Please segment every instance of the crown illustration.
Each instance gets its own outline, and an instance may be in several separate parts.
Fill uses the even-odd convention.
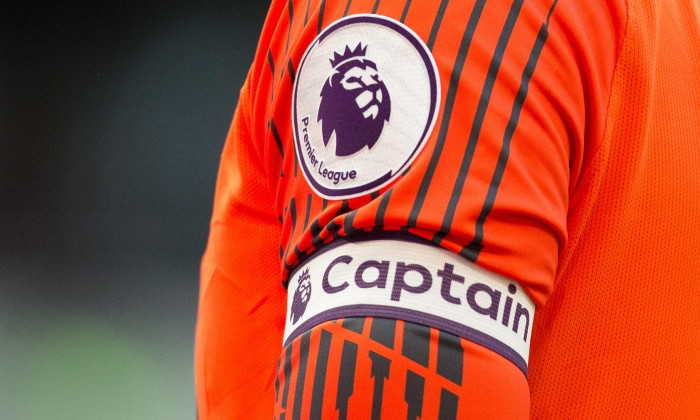
[[[351,59],[365,56],[367,48],[367,46],[363,47],[359,42],[356,47],[352,50],[346,45],[344,52],[340,54],[336,52],[334,53],[334,57],[330,59],[331,65],[335,68],[340,64]]]
[[[299,277],[299,283],[304,280],[308,278],[310,278],[309,271],[308,267],[307,269],[302,272]]]

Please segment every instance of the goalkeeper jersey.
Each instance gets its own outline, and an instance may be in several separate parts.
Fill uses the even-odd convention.
[[[699,0],[577,2],[569,0],[456,1],[382,0],[273,0],[222,156],[208,246],[203,260],[195,356],[198,409],[202,418],[700,418],[700,276],[700,4]]]

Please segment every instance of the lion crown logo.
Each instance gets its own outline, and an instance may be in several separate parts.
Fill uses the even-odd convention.
[[[290,319],[295,324],[303,315],[310,299],[311,291],[311,279],[309,273],[309,269],[305,269],[300,275],[297,288],[295,290],[291,307],[291,312]]]
[[[389,121],[391,110],[391,103],[389,93],[379,74],[377,66],[374,62],[366,58],[367,47],[359,43],[352,51],[347,44],[342,54],[335,52],[330,61],[334,71],[326,81],[321,92],[321,102],[317,120],[321,122],[324,145],[328,146],[334,132],[336,137],[336,156],[349,156],[359,151],[365,147],[372,148],[381,136],[385,122]]]

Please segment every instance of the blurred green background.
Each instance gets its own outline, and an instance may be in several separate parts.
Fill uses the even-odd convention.
[[[269,2],[223,1],[176,1],[32,2],[0,1],[0,419],[192,419],[196,417],[192,360],[198,286],[198,263],[205,246],[219,156],[247,69],[252,57]]]

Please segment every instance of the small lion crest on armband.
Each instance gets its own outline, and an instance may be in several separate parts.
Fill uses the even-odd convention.
[[[306,310],[306,308],[310,299],[312,290],[311,283],[311,279],[308,268],[299,275],[297,287],[295,291],[290,311],[291,312],[290,319],[294,324],[302,317]]]

